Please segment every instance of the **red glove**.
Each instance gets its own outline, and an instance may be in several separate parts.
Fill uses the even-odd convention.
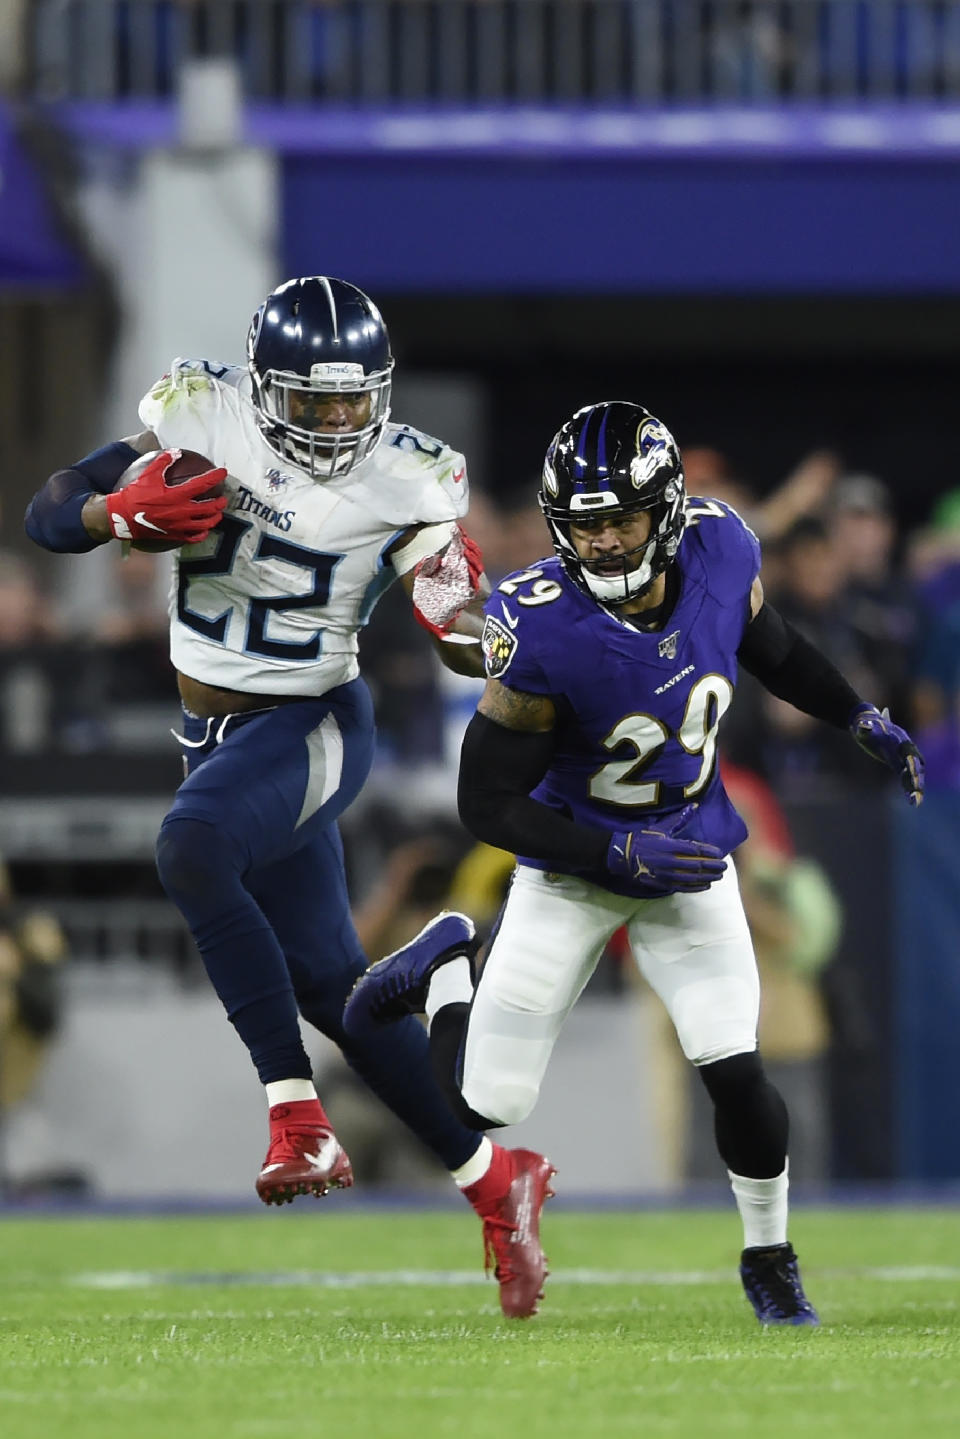
[[[464,557],[467,563],[471,588],[474,593],[478,592],[480,579],[484,571],[484,564],[482,552],[478,543],[458,524],[463,546]]]
[[[445,550],[422,561],[415,567],[413,591],[414,615],[419,624],[440,639],[447,634],[461,612],[478,591],[483,569],[483,558],[479,545],[458,525]]]
[[[227,471],[222,468],[215,468],[174,485],[165,484],[164,475],[176,457],[168,451],[163,451],[147,465],[139,476],[123,489],[105,497],[108,522],[113,536],[118,539],[136,541],[148,539],[173,541],[182,544],[193,544],[203,540],[219,522],[227,503],[225,494],[209,498],[209,490],[225,481]]]

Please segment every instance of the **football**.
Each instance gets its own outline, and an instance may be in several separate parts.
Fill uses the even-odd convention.
[[[212,461],[197,452],[183,449],[167,469],[164,482],[170,486],[176,486],[197,475],[217,467]],[[123,473],[115,489],[122,489],[134,481],[161,451],[154,451],[140,457]],[[180,549],[180,544],[174,541],[140,539],[132,543],[131,547],[141,552],[160,553]],[[197,499],[215,498],[223,494],[225,489],[223,482],[217,482]]]

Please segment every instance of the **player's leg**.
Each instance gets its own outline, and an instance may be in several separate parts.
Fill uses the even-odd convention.
[[[449,911],[431,921],[413,941],[371,967],[353,988],[344,1015],[349,1033],[377,1033],[409,1012],[427,1014],[437,1076],[450,1102],[465,1120],[485,1129],[518,1123],[533,1110],[552,1049],[567,1014],[588,980],[609,937],[623,922],[631,903],[571,876],[550,876],[522,866],[516,870],[476,987],[473,974],[474,930],[470,919]]]
[[[246,884],[250,873],[293,852],[310,838],[310,823],[331,823],[361,788],[372,756],[372,720],[366,687],[352,683],[321,698],[222,720],[188,721],[186,752],[190,772],[162,826],[157,849],[158,870],[167,893],[185,916],[214,987],[258,1070],[271,1112],[271,1146],[257,1188],[265,1202],[281,1202],[307,1190],[321,1195],[328,1186],[352,1182],[348,1162],[334,1139],[313,1087],[311,1065],[300,1036],[296,998],[285,956],[270,923]]]
[[[472,973],[473,925],[463,915],[439,915],[408,945],[371,968],[354,989],[344,1017],[349,1029],[374,1035],[409,1012],[426,1012],[435,1071],[452,1107],[467,1121],[485,1129],[519,1121],[533,1108],[552,1049],[566,1015],[592,973],[606,940],[623,921],[622,902],[572,878],[550,883],[541,873],[520,867],[516,873],[475,992]],[[490,1172],[466,1191],[484,1222],[485,1244],[494,1261],[502,1295],[538,1297],[546,1275],[546,1261],[539,1243],[539,1221],[553,1169],[544,1157],[525,1150],[510,1151],[494,1145]],[[504,1191],[500,1174],[512,1180]]]
[[[248,878],[248,888],[263,910],[284,953],[301,1016],[340,1047],[349,1065],[378,1097],[398,1116],[451,1172],[458,1171],[477,1152],[482,1135],[462,1124],[451,1112],[433,1077],[426,1032],[413,1016],[398,1024],[358,1038],[344,1032],[343,1011],[346,996],[367,965],[350,912],[341,840],[336,826],[327,826],[290,857],[256,870]]]
[[[552,1051],[564,1021],[595,969],[606,943],[623,922],[630,903],[571,876],[551,876],[523,866],[517,868],[474,993],[457,1057],[450,1048],[437,1059],[454,1068],[464,1103],[499,1125],[515,1124],[526,1118],[534,1108]],[[433,981],[427,1008],[432,1038],[444,1013]]]
[[[675,1026],[684,1053],[694,1065],[714,1104],[716,1144],[727,1169],[743,1224],[744,1242],[741,1270],[745,1288],[762,1323],[816,1324],[818,1318],[804,1296],[794,1254],[787,1237],[788,1203],[788,1118],[785,1103],[766,1075],[755,1043],[759,1009],[759,980],[750,935],[739,894],[735,871],[731,865],[724,876],[703,893],[677,895],[640,903],[627,928],[641,972],[662,999]]]
[[[624,920],[622,901],[570,876],[549,880],[539,871],[518,866],[469,1006],[464,1004],[465,991],[455,986],[469,980],[464,959],[457,961],[460,978],[453,977],[454,964],[439,968],[431,980],[426,1005],[434,1062],[446,1090],[471,1112],[498,1126],[518,1123],[533,1111],[552,1051],[565,1019],[592,974],[607,941]],[[501,1226],[502,1212],[492,1205],[485,1219],[486,1239],[499,1270],[512,1262],[510,1236]],[[546,1168],[531,1213],[530,1268],[541,1284],[546,1276],[546,1262],[539,1245],[538,1220],[551,1170]]]
[[[543,1157],[524,1150],[511,1151],[494,1144],[453,1112],[438,1086],[431,1065],[429,1040],[423,1026],[406,1010],[391,1027],[369,1028],[359,1034],[348,1033],[343,1026],[343,1002],[366,965],[350,916],[339,835],[328,829],[284,864],[259,872],[250,882],[272,919],[287,956],[303,1016],[340,1046],[348,1062],[370,1087],[440,1159],[484,1223],[485,1253],[493,1230],[506,1257],[495,1264],[502,1310],[509,1317],[529,1317],[536,1313],[542,1289],[545,1266],[539,1244],[538,1221],[552,1169]]]

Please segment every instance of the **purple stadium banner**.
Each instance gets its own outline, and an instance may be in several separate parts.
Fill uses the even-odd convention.
[[[960,158],[960,107],[924,105],[824,106],[627,109],[548,108],[528,107],[364,109],[251,103],[245,111],[245,140],[286,154],[419,157],[550,158],[654,157],[801,160],[839,158],[865,160]],[[177,143],[177,114],[167,100],[123,103],[73,102],[50,107],[50,115],[80,140],[129,149]]]
[[[947,294],[960,291],[960,107],[913,105],[631,110],[509,108],[365,110],[250,105],[245,114],[245,140],[276,149],[283,158],[282,267],[289,273],[342,272],[381,292]],[[73,135],[89,144],[139,148],[176,143],[177,115],[171,104],[95,105],[74,103],[53,112]]]

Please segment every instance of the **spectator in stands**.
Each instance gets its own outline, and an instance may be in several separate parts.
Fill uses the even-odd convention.
[[[820,726],[744,676],[725,722],[725,737],[731,759],[764,775],[780,798],[856,783],[873,784],[872,768],[859,762],[826,726]],[[878,676],[872,671],[857,632],[841,604],[845,573],[837,549],[825,524],[810,517],[796,524],[776,547],[778,581],[768,587],[780,612],[839,667],[859,690],[877,694],[886,703]],[[768,584],[765,564],[764,583]]]
[[[16,99],[20,97],[26,80],[28,47],[26,30],[27,6],[24,0],[0,0],[0,98]]]
[[[89,717],[91,708],[84,646],[68,645],[59,633],[50,604],[30,563],[11,552],[0,551],[0,751],[23,754],[70,742],[76,727]]]
[[[838,604],[855,631],[866,663],[877,677],[883,702],[902,715],[910,713],[910,686],[912,655],[918,632],[918,602],[914,586],[900,570],[896,554],[898,531],[889,489],[880,479],[864,473],[842,477],[834,490],[828,510],[828,530],[845,579]]]
[[[99,682],[103,704],[162,705],[165,713],[169,712],[172,671],[168,656],[166,590],[171,579],[168,559],[131,549],[128,555],[111,554],[110,601],[97,619],[92,635],[98,647]]]
[[[404,836],[385,856],[378,878],[353,911],[354,923],[363,948],[373,961],[406,943],[449,902],[450,888],[458,860],[470,842],[458,824],[447,827],[433,821],[425,831]]]
[[[17,1150],[30,1150],[34,1169],[27,1172],[18,1163],[14,1175],[1,1176],[16,1193],[84,1188],[84,1176],[62,1170],[54,1163],[40,1171],[36,1169],[38,1151],[55,1152],[55,1143],[42,1130],[43,1124],[25,1114],[23,1109],[38,1085],[62,1018],[62,966],[67,954],[66,938],[56,918],[47,912],[30,910],[15,900],[7,867],[0,859],[0,1123],[5,1131],[13,1119],[26,1125]]]
[[[693,446],[683,449],[685,479],[688,495],[721,499],[739,512],[766,547],[778,542],[801,520],[822,514],[840,474],[840,460],[829,450],[815,450],[806,455],[779,485],[763,498],[758,498],[751,487],[733,473],[729,461],[720,451],[708,446]]]
[[[960,488],[945,494],[934,508],[929,525],[912,539],[908,564],[920,597],[921,619],[914,679],[913,706],[918,728],[930,753],[931,788],[960,792]]]

